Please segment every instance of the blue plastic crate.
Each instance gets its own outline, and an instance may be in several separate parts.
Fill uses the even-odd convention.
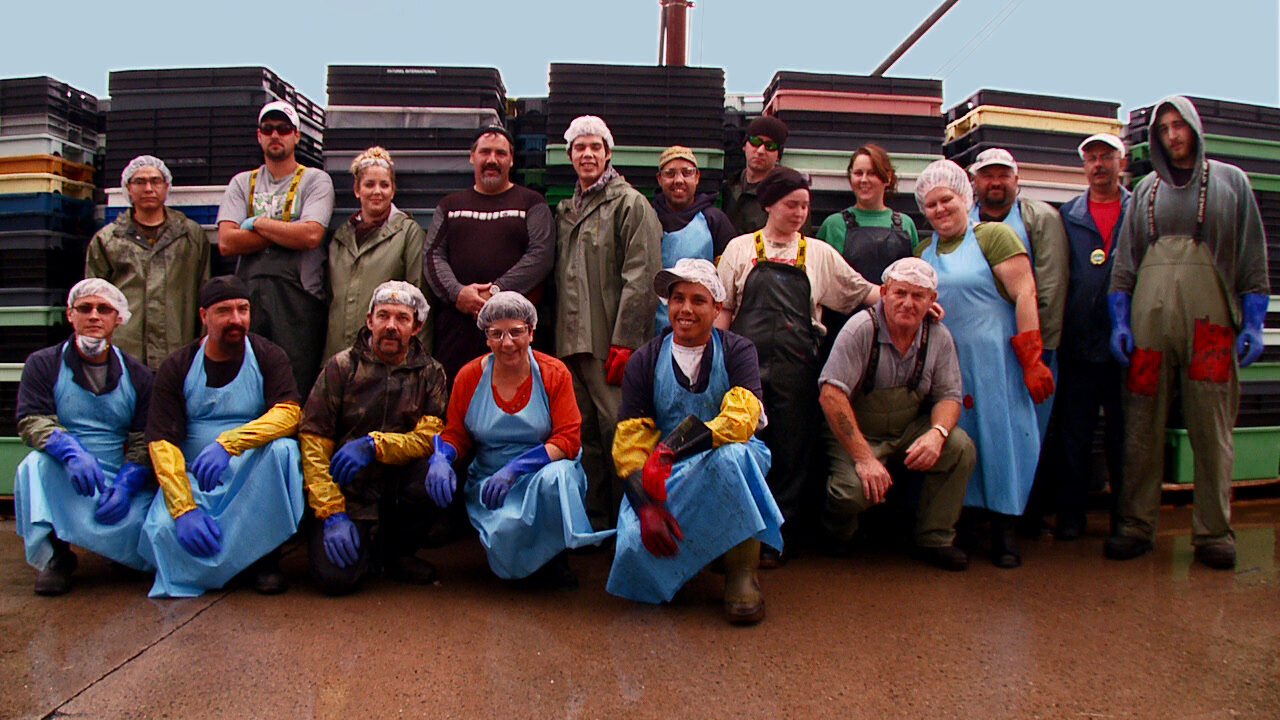
[[[516,136],[517,146],[517,151],[532,151],[545,152],[547,143],[547,135],[543,134],[521,134]]]
[[[0,215],[20,213],[24,214],[35,213],[59,213],[79,217],[91,218],[93,214],[93,201],[89,199],[79,200],[70,198],[58,193],[10,193],[0,195]]]

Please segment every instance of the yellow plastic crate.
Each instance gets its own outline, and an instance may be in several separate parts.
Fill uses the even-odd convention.
[[[950,142],[980,125],[1004,126],[1058,132],[1074,133],[1084,136],[1103,132],[1118,134],[1123,125],[1119,120],[1074,114],[996,106],[979,106],[946,127],[945,142]]]
[[[79,182],[91,182],[93,178],[94,168],[90,165],[72,162],[64,158],[52,155],[27,155],[11,157],[0,157],[0,174],[24,174],[39,173],[54,174]]]
[[[74,181],[64,177],[50,173],[17,173],[0,175],[0,194],[35,193],[57,193],[73,199],[92,199],[94,186],[92,183]]]

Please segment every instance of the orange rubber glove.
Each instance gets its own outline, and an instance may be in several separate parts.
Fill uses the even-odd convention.
[[[1017,334],[1010,340],[1017,358],[1023,369],[1024,381],[1034,403],[1039,404],[1045,401],[1054,393],[1055,387],[1052,373],[1042,359],[1043,343],[1040,330],[1036,329]]]
[[[606,382],[611,385],[620,386],[622,382],[626,365],[632,353],[632,349],[619,346],[611,346],[605,363],[606,375]]]

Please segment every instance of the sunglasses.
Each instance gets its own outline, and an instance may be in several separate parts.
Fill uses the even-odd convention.
[[[509,337],[514,340],[522,339],[529,331],[528,326],[516,326],[506,331],[496,328],[490,328],[486,329],[485,334],[488,339],[492,341],[502,341],[504,337]]]
[[[763,145],[767,151],[777,151],[780,147],[779,143],[760,136],[751,136],[747,138],[747,142],[754,147],[759,147]]]
[[[259,125],[258,130],[263,136],[269,136],[275,133],[283,137],[294,133],[296,129],[292,124],[286,123],[263,123]]]
[[[106,316],[118,312],[112,305],[103,303],[99,304],[85,303],[74,305],[73,308],[76,312],[85,315],[90,315],[95,309],[100,316]]]

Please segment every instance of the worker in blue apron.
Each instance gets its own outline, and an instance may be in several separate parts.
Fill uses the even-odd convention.
[[[70,340],[38,351],[27,358],[18,392],[17,415],[24,441],[36,450],[23,459],[15,475],[14,500],[17,533],[24,539],[27,561],[40,570],[34,588],[38,595],[57,595],[68,591],[77,560],[69,545],[78,546],[140,571],[151,569],[137,549],[142,523],[154,492],[146,487],[152,475],[140,436],[151,388],[151,373],[141,362],[110,344],[113,330],[130,318],[126,297],[106,280],[90,279],[79,282],[69,293],[68,314],[75,332]]]
[[[606,590],[613,594],[643,602],[666,602],[710,561],[721,556],[726,578],[724,604],[728,621],[747,624],[762,620],[765,605],[755,576],[761,542],[780,548],[782,517],[766,481],[772,457],[767,446],[754,435],[762,414],[758,373],[750,341],[732,332],[711,329],[726,292],[711,262],[687,257],[655,277],[655,292],[672,299],[672,317],[697,318],[689,300],[692,294],[704,295],[702,323],[687,331],[669,332],[647,343],[629,362],[619,425],[615,435],[614,460],[627,492],[619,516],[618,543]],[[673,353],[677,347],[686,348],[700,359],[691,377]],[[730,378],[726,346],[732,349],[736,377]]]

